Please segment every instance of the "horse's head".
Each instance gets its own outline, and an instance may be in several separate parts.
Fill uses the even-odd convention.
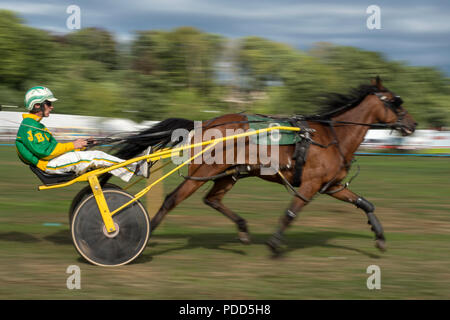
[[[403,106],[403,100],[398,96],[384,87],[381,82],[381,80],[377,75],[376,79],[372,80],[372,84],[377,90],[373,93],[378,97],[375,109],[378,122],[388,124],[391,128],[399,131],[404,136],[411,135],[415,130],[417,123]]]

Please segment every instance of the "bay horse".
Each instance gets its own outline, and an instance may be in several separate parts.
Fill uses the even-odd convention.
[[[369,128],[374,127],[382,127],[397,130],[403,135],[413,134],[417,124],[410,114],[404,109],[401,98],[383,86],[379,76],[369,84],[361,85],[347,94],[333,94],[319,114],[303,118],[312,132],[312,139],[301,174],[301,185],[294,190],[294,196],[291,203],[280,219],[278,228],[266,243],[275,254],[280,253],[284,233],[305,205],[319,192],[327,194],[335,198],[352,204],[364,211],[375,237],[375,246],[382,251],[386,248],[384,232],[381,224],[374,213],[375,206],[369,201],[353,192],[342,182],[347,175],[355,152],[362,142]],[[189,178],[183,181],[176,189],[166,196],[161,207],[151,220],[152,233],[168,213],[202,186],[206,182],[213,179],[214,184],[204,198],[204,203],[217,210],[233,221],[237,225],[239,240],[244,243],[250,243],[250,238],[247,223],[242,217],[225,206],[222,201],[227,192],[231,190],[241,176],[223,174],[233,167],[237,167],[235,163],[209,164],[203,163],[197,164],[193,163],[189,164],[188,171]],[[193,130],[194,122],[186,119],[172,118],[165,120],[150,128],[128,139],[120,145],[120,150],[115,154],[119,157],[129,159],[141,152],[148,146],[166,146],[170,144],[171,134],[177,129]],[[255,176],[269,181],[292,186],[295,173],[294,145],[279,145],[279,154],[280,174],[263,175],[257,170],[249,170],[245,176]],[[246,114],[229,114],[201,122],[204,129],[217,128],[226,136],[226,129],[246,129],[250,128]],[[105,183],[110,177],[106,176],[101,183]]]

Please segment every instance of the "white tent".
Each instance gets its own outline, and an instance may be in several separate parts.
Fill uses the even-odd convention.
[[[110,118],[103,118],[98,124],[100,128],[104,131],[109,132],[127,132],[138,131],[138,129],[139,131],[138,124],[133,121],[128,119]]]

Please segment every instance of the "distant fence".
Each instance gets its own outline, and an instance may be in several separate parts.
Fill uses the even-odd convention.
[[[360,156],[407,156],[426,157],[450,157],[450,154],[429,154],[423,153],[425,154],[417,153],[391,153],[373,152],[356,152],[355,155]]]

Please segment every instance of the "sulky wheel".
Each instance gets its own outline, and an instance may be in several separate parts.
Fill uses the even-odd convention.
[[[72,201],[69,211],[69,225],[71,225],[74,212],[75,209],[84,198],[92,193],[91,187],[88,185],[81,189]],[[108,183],[107,183],[101,187],[103,188],[101,189],[113,188],[117,189],[121,189],[120,187],[114,184]]]
[[[103,221],[93,194],[84,197],[74,210],[71,225],[72,238],[77,251],[87,260],[95,265],[104,266],[117,266],[126,264],[137,258],[145,248],[150,235],[150,222],[146,210],[140,202],[136,201],[114,215],[113,219],[116,231],[112,233],[108,233],[105,228]],[[131,195],[120,189],[105,186],[103,190],[106,201],[111,212],[132,199]]]

